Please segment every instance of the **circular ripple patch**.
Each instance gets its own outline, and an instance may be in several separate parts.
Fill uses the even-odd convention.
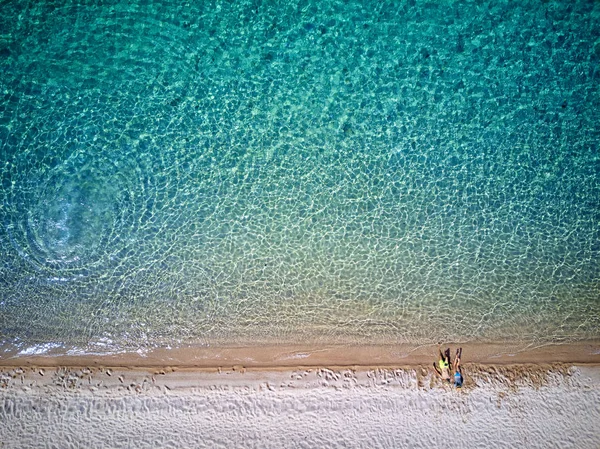
[[[49,270],[58,274],[85,274],[115,263],[118,255],[130,243],[143,209],[145,200],[140,196],[143,180],[138,174],[143,172],[130,161],[88,156],[71,158],[48,173],[26,197],[20,196],[20,204],[7,227],[13,244],[21,256],[39,270]]]

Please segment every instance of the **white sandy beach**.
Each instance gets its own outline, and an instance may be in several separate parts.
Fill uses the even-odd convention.
[[[578,449],[600,447],[600,367],[596,365],[492,365],[465,364],[466,383],[462,391],[443,384],[426,367],[406,368],[307,368],[267,370],[241,368],[231,369],[66,368],[50,367],[2,368],[0,395],[0,448],[152,448],[158,447],[257,448],[419,448],[434,447],[457,448],[501,448],[510,447]]]

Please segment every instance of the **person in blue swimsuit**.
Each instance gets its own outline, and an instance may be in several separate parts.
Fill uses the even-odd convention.
[[[456,355],[453,363],[454,375],[454,386],[457,388],[461,388],[463,384],[463,377],[461,369],[460,364],[462,353],[462,348],[458,348],[456,352]]]

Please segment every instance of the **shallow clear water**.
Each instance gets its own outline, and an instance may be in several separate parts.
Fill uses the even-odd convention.
[[[0,175],[0,335],[5,347],[34,351],[61,345],[95,351],[163,345],[257,342],[431,342],[442,340],[572,341],[600,336],[600,2],[469,2],[291,1],[279,2],[135,2],[4,2],[0,7]]]

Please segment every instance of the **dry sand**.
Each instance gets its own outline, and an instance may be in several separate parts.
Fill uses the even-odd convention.
[[[590,342],[576,345],[518,349],[491,345],[463,345],[465,386],[459,391],[433,376],[430,367],[438,347],[405,348],[395,347],[336,347],[190,348],[133,355],[1,358],[0,366],[0,448],[139,448],[163,447],[350,448],[403,447],[488,448],[520,447],[535,448],[600,448],[600,345]]]

